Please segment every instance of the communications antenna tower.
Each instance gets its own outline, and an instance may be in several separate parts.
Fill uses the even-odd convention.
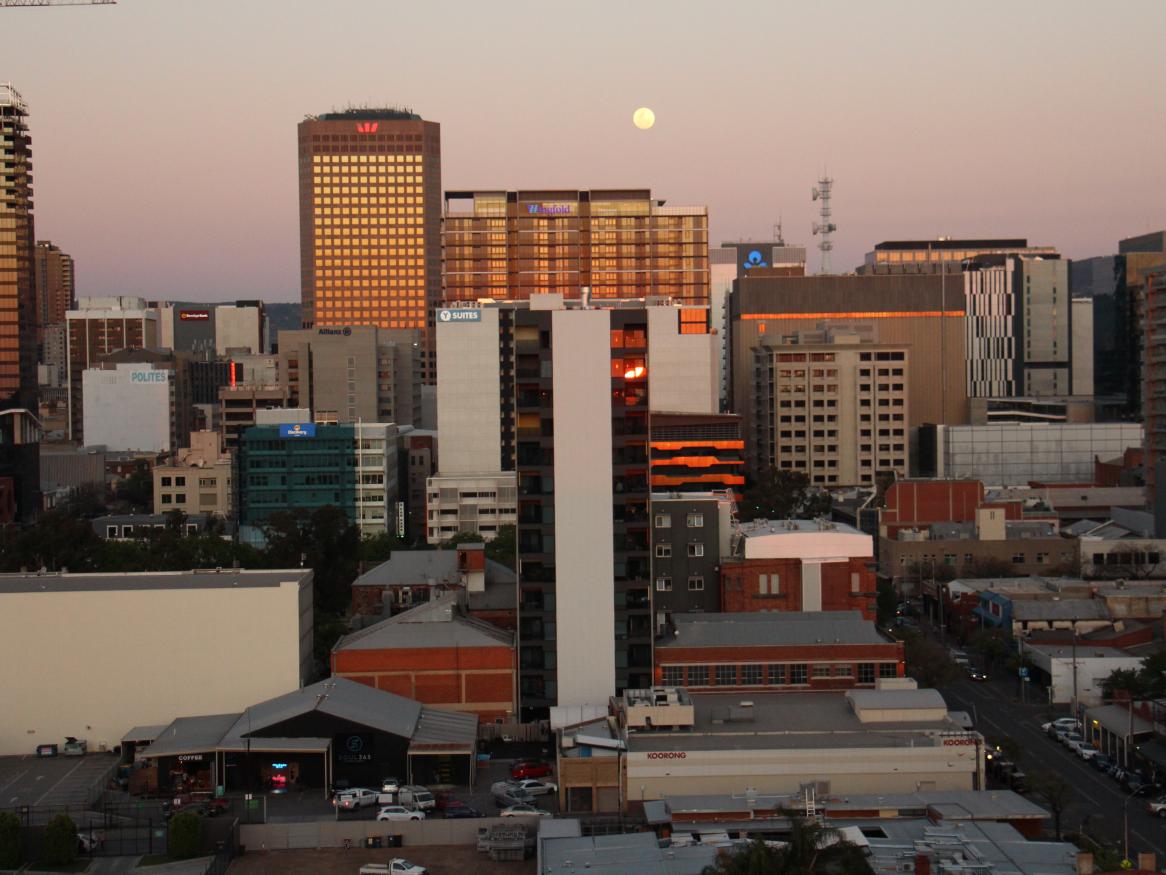
[[[833,182],[832,178],[824,174],[819,180],[817,187],[812,188],[812,201],[821,201],[819,217],[821,221],[812,223],[812,234],[822,236],[818,246],[821,253],[821,261],[820,274],[826,274],[830,273],[830,253],[834,247],[830,236],[838,228],[832,221],[830,202]]]

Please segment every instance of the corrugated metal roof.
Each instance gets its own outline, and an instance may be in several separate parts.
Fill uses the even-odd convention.
[[[123,735],[121,740],[123,743],[132,742],[151,742],[157,739],[160,734],[167,728],[167,724],[154,724],[146,725],[136,726]]]
[[[457,595],[449,594],[343,637],[335,646],[334,651],[458,647],[512,647],[514,635],[487,622],[459,613]]]
[[[363,574],[352,583],[353,587],[370,586],[421,585],[431,582],[450,584],[459,584],[460,577],[457,567],[457,550],[395,550],[390,559]],[[497,582],[514,582],[516,578],[512,571],[499,563],[486,559],[486,584]]]
[[[239,713],[177,718],[163,730],[142,755],[149,758],[208,752],[216,749],[220,741],[228,732],[240,717]]]
[[[678,614],[673,617],[677,633],[656,643],[658,648],[787,645],[805,645],[818,643],[861,644],[890,644],[877,631],[873,623],[864,619],[859,611],[826,611],[820,612],[709,613],[705,614]]]
[[[931,710],[938,709],[946,712],[946,704],[941,694],[935,689],[926,688],[910,690],[850,690],[845,693],[846,697],[853,705],[856,711],[867,709],[916,710]]]
[[[441,749],[476,751],[478,724],[478,715],[468,713],[448,711],[422,706],[420,717],[412,737],[410,752]]]
[[[1012,615],[1014,619],[1022,621],[1061,620],[1110,620],[1108,607],[1102,599],[1029,599],[1012,601]]]
[[[273,727],[304,714],[316,711],[407,739],[411,738],[418,724],[422,709],[421,703],[344,678],[331,678],[250,707],[237,721],[232,728],[231,735],[236,737]]]

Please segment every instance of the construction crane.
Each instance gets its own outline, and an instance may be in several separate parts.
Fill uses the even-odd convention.
[[[0,8],[31,7],[62,6],[99,5],[115,5],[118,0],[0,0]]]

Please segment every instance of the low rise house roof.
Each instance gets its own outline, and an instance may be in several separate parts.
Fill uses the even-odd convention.
[[[1012,614],[1014,619],[1022,621],[1110,620],[1109,608],[1104,601],[1099,599],[1041,599],[1039,600],[1020,600],[1012,602]]]
[[[435,550],[395,550],[390,559],[380,564],[361,575],[352,583],[353,587],[441,584],[456,585],[461,584],[461,574],[457,566],[458,551],[454,549]],[[516,579],[514,572],[497,562],[486,559],[486,582],[513,583]]]

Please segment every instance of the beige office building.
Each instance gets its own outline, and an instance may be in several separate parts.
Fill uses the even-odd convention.
[[[289,405],[310,408],[315,422],[325,424],[390,422],[407,425],[419,424],[421,403],[421,332],[395,331],[368,326],[338,326],[280,332],[280,372],[288,390]]]
[[[190,434],[190,447],[179,449],[176,455],[165,463],[156,465],[153,470],[154,514],[162,514],[179,509],[188,514],[212,514],[222,517],[230,517],[232,509],[232,455],[220,450],[222,437],[218,431],[197,431]]]
[[[910,353],[908,347],[873,343],[858,334],[826,331],[764,337],[754,349],[752,392],[746,404],[755,412],[753,433],[747,443],[751,471],[767,468],[805,472],[813,484],[827,488],[852,485],[874,485],[876,473],[893,472],[898,479],[908,475],[910,456],[908,423]]]
[[[0,755],[30,756],[41,743],[61,744],[67,735],[87,740],[92,751],[112,750],[132,727],[166,723],[181,715],[230,713],[303,686],[312,670],[313,616],[313,579],[311,569],[262,571],[222,570],[120,574],[41,573],[0,575],[0,686],[5,694],[4,719],[0,720]]]

